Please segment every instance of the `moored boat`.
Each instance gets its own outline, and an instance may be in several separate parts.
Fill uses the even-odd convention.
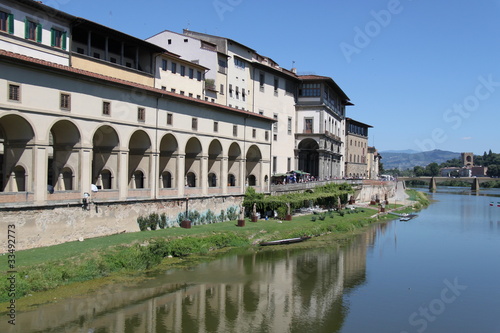
[[[305,237],[300,237],[285,239],[271,241],[261,242],[260,245],[262,246],[277,245],[281,245],[295,243],[301,242],[310,238],[312,238],[308,236],[303,236]]]

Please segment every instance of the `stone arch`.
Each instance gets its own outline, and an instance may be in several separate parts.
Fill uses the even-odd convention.
[[[241,153],[241,149],[238,143],[234,142],[230,146],[228,152],[228,186],[241,186],[240,182],[237,180],[241,179],[240,170],[240,165],[242,158]]]
[[[73,190],[80,183],[73,180],[79,178],[78,172],[80,163],[79,147],[81,140],[81,136],[80,131],[75,124],[71,121],[64,119],[55,122],[51,127],[49,131],[49,146],[47,176],[48,184],[52,185],[57,191],[66,191]]]
[[[117,133],[115,129],[108,125],[101,125],[95,132],[93,136],[92,182],[103,189],[103,176],[102,174],[103,170],[108,170],[115,177],[111,177],[111,185],[110,189],[117,189],[117,184],[116,180],[118,176],[117,172],[118,168],[119,148],[120,141]]]
[[[187,141],[185,149],[185,169],[186,185],[189,187],[198,187],[199,185],[196,175],[201,175],[201,165],[202,147],[200,141],[196,137],[192,137]]]
[[[159,149],[159,171],[161,180],[160,181],[160,186],[163,188],[169,188],[176,187],[171,185],[176,184],[175,174],[176,176],[178,174],[177,165],[177,156],[179,148],[177,140],[174,135],[169,133],[163,136],[160,142]]]
[[[142,130],[136,130],[131,136],[129,142],[129,150],[128,173],[129,188],[136,189],[149,188],[149,176],[151,153],[151,141],[148,134]]]
[[[17,192],[19,187],[17,179],[15,176],[17,167],[17,173],[21,172],[18,167],[22,167],[24,171],[23,184],[21,184],[25,191],[30,191],[31,187],[31,181],[25,176],[33,173],[33,151],[32,144],[35,138],[35,133],[34,128],[26,118],[15,114],[8,114],[0,118],[0,191]]]
[[[252,185],[249,184],[249,186],[260,186],[261,173],[260,169],[262,161],[262,155],[260,149],[255,145],[249,146],[246,156],[246,173],[247,181],[250,182],[249,178],[252,176],[256,178]]]
[[[319,173],[319,156],[318,152],[319,146],[318,142],[315,140],[310,138],[306,138],[301,141],[298,145],[299,165],[299,170],[304,171],[310,173],[313,177],[318,177]]]
[[[222,180],[217,181],[218,175],[222,175],[222,159],[223,151],[222,146],[219,140],[213,139],[209,146],[208,153],[208,187],[220,187]]]

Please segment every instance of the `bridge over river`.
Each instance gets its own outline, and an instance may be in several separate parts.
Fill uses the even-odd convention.
[[[480,187],[480,184],[488,182],[493,181],[493,179],[489,177],[463,177],[457,178],[443,177],[439,177],[398,177],[398,181],[410,181],[412,180],[428,182],[429,184],[429,189],[433,192],[436,188],[436,183],[441,182],[452,180],[456,180],[464,182],[468,182],[471,183],[471,190],[475,191],[479,191]]]

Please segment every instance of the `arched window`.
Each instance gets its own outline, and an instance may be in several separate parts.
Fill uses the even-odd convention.
[[[210,173],[208,176],[208,186],[211,187],[216,187],[217,185],[217,179],[215,174],[214,173]]]
[[[165,188],[172,188],[172,177],[170,172],[166,171],[162,173],[162,187]]]
[[[228,177],[228,186],[236,186],[236,179],[234,175],[233,174],[229,174]]]
[[[249,175],[248,178],[248,185],[251,186],[256,186],[256,177],[253,175]]]
[[[194,173],[193,172],[189,172],[186,177],[187,179],[187,186],[190,187],[196,187],[196,177]]]
[[[24,168],[23,167],[18,165],[18,166],[15,167],[14,171],[17,188],[17,191],[22,192],[26,191],[25,182],[26,173]]]
[[[137,169],[134,173],[135,188],[137,189],[141,189],[144,188],[144,176],[142,171],[138,170]]]

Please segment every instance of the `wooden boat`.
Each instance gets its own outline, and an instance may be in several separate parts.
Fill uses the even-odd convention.
[[[304,236],[304,237],[300,237],[285,239],[271,241],[263,242],[260,243],[261,246],[280,245],[295,243],[302,242],[312,237]]]

